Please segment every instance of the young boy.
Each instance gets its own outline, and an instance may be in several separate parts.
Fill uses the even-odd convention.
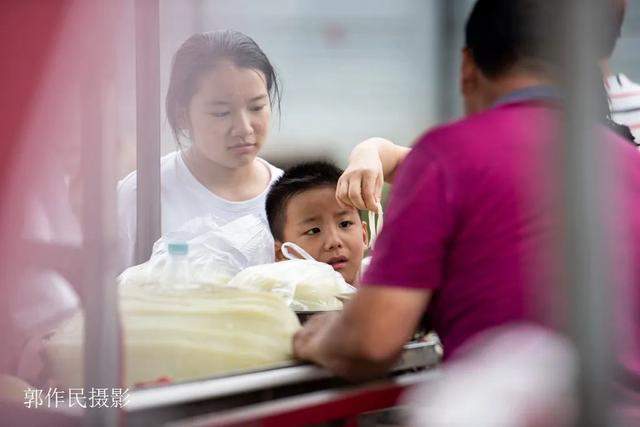
[[[281,245],[285,242],[295,243],[311,255],[315,260],[329,264],[337,271],[341,273],[347,283],[354,284],[357,279],[367,242],[366,223],[362,221],[357,210],[351,207],[341,207],[335,197],[336,186],[342,171],[330,163],[316,161],[295,166],[289,169],[272,186],[267,196],[266,209],[269,225],[275,240],[276,260],[280,261],[285,259],[281,251]]]

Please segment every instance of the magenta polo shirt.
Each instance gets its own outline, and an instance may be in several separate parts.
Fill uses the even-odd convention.
[[[394,182],[383,229],[376,243],[371,263],[362,280],[363,285],[378,285],[429,290],[432,295],[425,314],[428,325],[438,333],[443,343],[445,360],[451,357],[462,344],[475,334],[506,323],[530,320],[546,322],[548,313],[554,310],[548,284],[556,283],[559,255],[554,244],[559,230],[556,213],[558,199],[556,189],[561,180],[553,176],[553,159],[557,159],[560,150],[554,140],[552,129],[559,107],[548,100],[517,100],[499,105],[487,111],[429,132],[421,137],[401,166]],[[640,267],[640,179],[640,154],[627,142],[604,130],[611,150],[625,181],[619,189],[627,205],[618,212],[629,212],[621,216],[631,228],[627,235],[634,245],[633,264]],[[633,298],[638,301],[639,294],[636,279]],[[637,315],[633,333],[639,339]]]

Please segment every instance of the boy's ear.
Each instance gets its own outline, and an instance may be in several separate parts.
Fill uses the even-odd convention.
[[[367,247],[369,243],[369,238],[367,228],[367,223],[366,221],[362,221],[363,242],[366,248]]]
[[[281,249],[282,243],[282,242],[276,240],[274,245],[275,253],[275,258],[276,262],[278,262],[286,260],[286,259],[282,253]]]

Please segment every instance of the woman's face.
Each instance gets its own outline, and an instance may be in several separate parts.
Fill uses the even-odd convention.
[[[255,158],[265,141],[268,132],[271,112],[265,76],[260,70],[238,67],[230,61],[222,61],[200,79],[199,86],[188,107],[188,126],[193,144],[196,153],[223,167],[235,168],[250,164]]]

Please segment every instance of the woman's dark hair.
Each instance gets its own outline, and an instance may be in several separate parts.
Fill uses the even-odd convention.
[[[189,103],[196,90],[202,76],[214,68],[217,62],[221,60],[229,60],[239,67],[252,69],[261,71],[265,76],[267,89],[271,106],[276,105],[279,113],[280,109],[281,94],[276,72],[266,55],[253,39],[242,33],[234,30],[218,30],[218,31],[194,34],[185,41],[174,55],[168,91],[166,98],[166,115],[176,141],[180,146],[180,135],[185,136],[181,123],[181,115],[188,110]]]

